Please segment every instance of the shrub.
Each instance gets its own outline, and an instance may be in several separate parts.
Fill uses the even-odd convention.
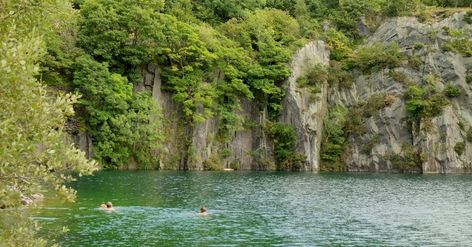
[[[231,156],[232,152],[233,151],[229,148],[224,148],[221,152],[221,156],[224,160],[225,159]]]
[[[400,83],[408,85],[413,83],[408,77],[405,73],[399,71],[391,70],[390,70],[388,74],[392,79]]]
[[[469,127],[468,131],[467,132],[466,137],[467,141],[472,142],[472,127]]]
[[[328,73],[326,69],[323,65],[319,64],[315,64],[304,76],[300,76],[297,80],[297,82],[300,87],[313,86],[319,86],[328,79]]]
[[[420,56],[416,55],[415,55],[408,57],[408,62],[410,66],[417,70],[420,70],[421,66],[423,65],[423,61],[422,61]]]
[[[449,85],[444,89],[444,93],[447,97],[454,98],[452,97],[457,97],[461,95],[461,91],[459,87],[454,85]]]
[[[464,153],[465,149],[465,142],[458,142],[454,147],[455,152],[459,155],[462,155]]]
[[[467,37],[462,37],[464,38],[455,38],[448,41],[444,44],[442,48],[444,51],[448,51],[460,54],[467,56],[472,56],[472,41],[471,39]]]
[[[372,138],[365,143],[364,144],[361,151],[366,154],[370,155],[372,150],[373,149],[375,145],[379,143],[381,139],[381,135],[379,134],[375,134]]]
[[[322,162],[320,169],[327,171],[340,171],[345,170],[345,166],[341,156],[344,152],[346,141],[346,134],[344,129],[346,122],[346,109],[340,107],[336,107],[331,109],[327,116],[324,120],[323,139],[322,138],[320,157]]]
[[[464,17],[465,22],[469,24],[472,24],[472,11],[468,11]]]
[[[330,86],[338,86],[342,88],[347,88],[345,89],[351,88],[353,84],[353,80],[354,80],[351,73],[350,72],[343,69],[341,63],[336,61],[331,61],[330,66],[329,68],[328,66],[328,82]]]
[[[265,131],[272,140],[274,145],[274,153],[277,164],[277,170],[297,170],[301,168],[306,159],[303,155],[296,152],[295,149],[297,135],[295,130],[292,126],[279,122],[276,123],[272,122],[267,122],[266,126]]]
[[[437,116],[441,114],[443,109],[447,104],[447,102],[443,94],[437,92],[434,86],[429,86],[421,87],[417,85],[411,85],[405,95],[406,101],[406,109],[411,119],[418,121],[425,117],[433,117]]]
[[[239,160],[235,160],[230,163],[230,168],[234,170],[238,170],[240,167],[240,162]]]
[[[372,70],[377,70],[387,68],[394,68],[400,66],[404,58],[400,51],[398,44],[394,43],[389,44],[377,43],[371,46],[359,48],[348,62],[348,67],[351,68],[358,69],[364,73],[370,72]]]
[[[387,95],[384,100],[386,106],[390,106],[396,101],[396,97],[393,95]]]
[[[330,49],[330,59],[332,60],[341,61],[351,56],[352,52],[350,39],[341,32],[338,31],[332,28],[327,31],[325,35],[325,36],[327,44]]]
[[[424,46],[424,43],[422,43],[418,42],[417,44],[416,42],[414,46],[415,50],[419,50],[423,48],[424,48],[425,44]]]
[[[364,117],[370,117],[374,115],[380,110],[386,107],[385,100],[385,99],[387,95],[384,93],[378,93],[371,95],[371,96],[363,107]]]
[[[365,134],[367,130],[366,129],[364,125],[363,109],[361,104],[350,108],[345,118],[350,120],[346,121],[344,130],[346,135],[346,136],[355,135],[359,136]]]
[[[386,157],[386,159],[391,161],[394,169],[400,170],[402,172],[422,171],[422,164],[423,160],[420,153],[416,150],[414,146],[410,144],[404,144],[402,147],[402,154],[400,155],[397,154]]]
[[[314,85],[318,85],[326,81],[328,77],[328,74],[326,69],[325,66],[324,66],[320,64],[316,64],[310,69],[306,75],[308,80],[310,84]]]
[[[214,171],[223,170],[223,162],[216,154],[212,154],[207,160],[203,161],[203,169],[207,171]]]
[[[466,76],[466,81],[469,85],[470,84],[472,83],[472,72],[468,71],[467,75]]]
[[[320,86],[315,86],[311,89],[311,93],[314,94],[321,93],[322,91]]]

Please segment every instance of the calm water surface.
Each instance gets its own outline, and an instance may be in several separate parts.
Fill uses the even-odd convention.
[[[45,202],[44,207],[36,216],[43,224],[43,234],[48,235],[51,230],[67,225],[71,231],[58,239],[62,246],[334,246],[472,246],[472,177],[465,175],[432,176],[384,174],[325,174],[303,173],[247,172],[163,172],[153,171],[125,172],[99,172],[94,177],[83,177],[73,185],[79,191],[77,204],[62,204],[52,201]],[[112,201],[118,211],[110,213],[97,209],[98,205],[108,200]],[[203,217],[197,214],[200,205],[209,208],[210,215]]]

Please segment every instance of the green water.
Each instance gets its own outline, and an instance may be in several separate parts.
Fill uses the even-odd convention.
[[[303,173],[235,172],[171,172],[141,171],[137,172],[101,172],[92,177],[83,177],[73,185],[78,191],[78,203],[65,205],[50,201],[45,203],[44,207],[36,216],[44,224],[43,235],[50,235],[51,231],[65,224],[71,231],[58,239],[62,246],[334,246],[466,246],[472,244],[472,177],[464,175],[433,176],[382,174],[325,174]],[[98,209],[98,204],[111,200],[117,209],[117,213],[108,213]],[[198,215],[198,207],[207,206],[211,215],[203,217]]]

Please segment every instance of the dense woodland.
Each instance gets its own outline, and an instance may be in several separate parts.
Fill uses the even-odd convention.
[[[276,122],[284,95],[283,83],[290,74],[289,62],[295,50],[311,40],[322,39],[330,46],[332,65],[327,68],[316,68],[299,83],[314,86],[319,77],[327,79],[332,87],[349,87],[351,70],[366,71],[379,66],[387,67],[397,65],[402,59],[397,46],[380,44],[367,48],[357,48],[364,38],[357,25],[361,22],[373,31],[387,17],[416,15],[421,21],[428,21],[437,9],[471,7],[471,0],[280,0],[74,0],[0,0],[0,96],[0,207],[5,208],[18,208],[21,204],[21,196],[34,194],[42,188],[54,189],[72,201],[75,193],[62,185],[73,178],[61,174],[67,169],[87,174],[96,169],[97,164],[84,159],[82,152],[62,142],[66,135],[84,129],[91,135],[94,146],[94,158],[102,167],[119,168],[133,159],[144,168],[154,168],[158,162],[158,151],[163,145],[160,110],[152,100],[150,92],[133,90],[143,80],[141,69],[151,63],[160,66],[165,91],[172,92],[174,101],[181,105],[186,124],[191,125],[216,116],[220,123],[218,136],[224,141],[245,122],[235,112],[240,108],[240,98],[251,99],[262,108],[268,107],[269,121],[267,132],[274,139],[277,162],[294,162],[300,157],[293,152],[294,132],[292,127]],[[330,115],[322,159],[334,163],[339,161],[346,135],[355,131],[355,115],[339,117],[340,112],[332,111]],[[7,229],[1,233],[7,245],[37,246],[44,242],[31,242],[34,232],[26,221],[16,221],[17,213],[12,213],[10,220],[1,220],[0,228]],[[406,104],[413,120],[438,111],[424,107],[425,101],[431,107],[441,107],[443,99],[424,89],[412,87],[407,96],[411,100]],[[464,40],[449,45],[451,50],[471,55],[472,42]],[[457,93],[453,87],[447,93],[452,97]],[[214,77],[215,72],[223,73],[225,77]],[[344,118],[351,118],[350,123],[341,123]],[[16,222],[16,227],[6,227],[12,222]]]

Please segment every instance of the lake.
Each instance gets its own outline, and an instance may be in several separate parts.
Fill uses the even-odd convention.
[[[178,172],[156,171],[102,171],[91,177],[82,177],[72,185],[78,190],[77,204],[60,204],[54,201],[46,201],[35,217],[43,224],[42,234],[49,235],[64,224],[71,230],[68,234],[57,237],[62,246],[321,246],[463,246],[472,244],[472,177],[468,175],[421,175],[345,173],[228,172]],[[117,212],[111,213],[98,209],[99,204],[107,201],[113,202]],[[199,216],[198,211],[201,206],[207,207],[210,214],[206,216]]]

